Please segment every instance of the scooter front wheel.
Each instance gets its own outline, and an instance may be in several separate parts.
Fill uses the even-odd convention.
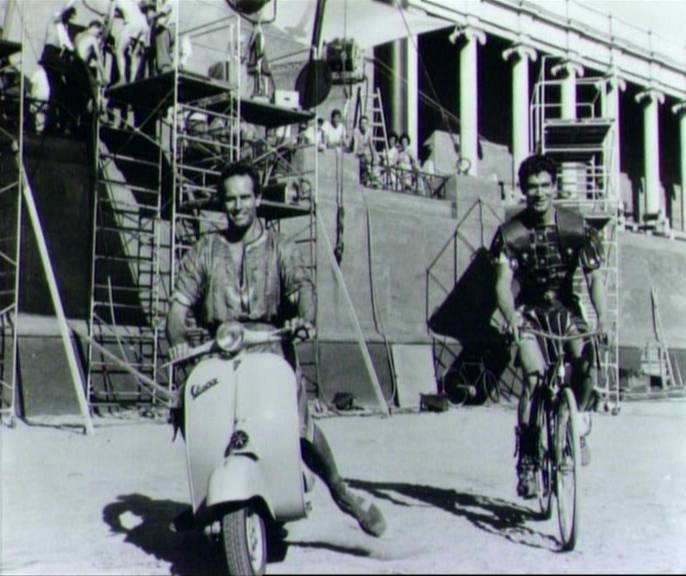
[[[267,541],[265,521],[258,507],[253,503],[249,503],[245,506],[226,513],[222,520],[222,533],[226,562],[229,574],[234,575],[262,576],[266,572],[267,558]]]

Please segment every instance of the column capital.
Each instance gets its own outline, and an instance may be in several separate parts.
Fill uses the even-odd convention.
[[[562,75],[560,74],[572,75],[572,74],[578,77],[583,77],[584,73],[584,69],[582,65],[577,61],[572,59],[566,59],[555,65],[551,69],[551,73],[555,76]]]
[[[616,89],[622,91],[626,91],[627,84],[625,80],[620,76],[617,67],[612,67],[608,72],[604,80],[605,86],[610,89]]]
[[[645,90],[636,94],[635,99],[638,104],[644,101],[648,104],[651,104],[655,102],[662,104],[665,102],[665,94],[653,88],[649,88]]]
[[[671,109],[672,113],[683,118],[684,117],[686,117],[686,101],[681,101],[674,105],[673,105]]]
[[[527,58],[533,62],[537,60],[537,51],[531,46],[522,42],[519,42],[508,48],[502,52],[502,56],[505,61],[509,61],[512,57],[522,60]]]
[[[449,37],[450,42],[454,44],[458,43],[461,38],[468,42],[476,40],[483,46],[486,42],[486,35],[484,31],[472,25],[457,25]]]

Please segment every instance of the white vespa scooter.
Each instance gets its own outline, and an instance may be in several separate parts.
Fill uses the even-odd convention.
[[[306,517],[305,480],[301,459],[296,377],[292,368],[281,356],[266,352],[244,353],[247,347],[280,341],[292,333],[284,329],[270,332],[249,331],[235,323],[226,323],[220,327],[214,340],[192,349],[188,355],[173,362],[203,355],[207,356],[193,368],[184,386],[184,427],[188,474],[195,527],[220,531],[229,573],[236,575],[264,574],[267,562],[267,536],[270,527]]]

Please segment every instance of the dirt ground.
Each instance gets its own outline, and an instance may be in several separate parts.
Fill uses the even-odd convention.
[[[345,417],[321,419],[342,471],[356,489],[374,499],[385,513],[389,528],[380,540],[363,534],[352,519],[338,512],[320,481],[311,496],[313,510],[307,519],[288,525],[288,551],[284,561],[269,564],[269,573],[684,573],[686,569],[686,401],[674,401],[625,403],[619,416],[595,414],[591,438],[592,462],[582,473],[580,535],[576,551],[560,554],[556,521],[540,522],[531,517],[529,503],[518,499],[515,492],[513,448],[514,409],[508,406],[460,407],[441,414],[420,413],[378,417]],[[220,572],[221,556],[200,533],[174,534],[167,525],[189,500],[182,441],[172,442],[168,424],[129,418],[95,419],[96,434],[90,437],[69,428],[19,423],[15,429],[0,429],[0,452],[2,465],[0,567],[1,574],[207,574]]]

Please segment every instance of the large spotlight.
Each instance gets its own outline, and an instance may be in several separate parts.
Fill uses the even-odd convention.
[[[251,15],[262,9],[270,0],[226,0],[231,8],[240,14],[247,15]]]

